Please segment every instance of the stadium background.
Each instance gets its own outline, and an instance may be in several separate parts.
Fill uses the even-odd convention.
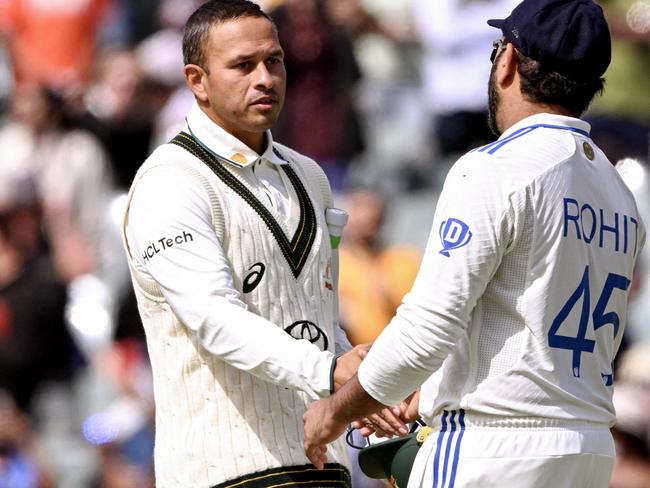
[[[144,339],[134,303],[118,233],[125,192],[139,164],[155,146],[175,135],[193,98],[183,86],[180,41],[183,23],[200,0],[0,0],[0,487],[129,488],[152,486],[153,399]],[[484,129],[489,54],[497,34],[484,20],[505,15],[517,2],[496,0],[269,0],[259,2],[275,17],[286,54],[289,96],[273,137],[319,160],[333,183],[336,203],[350,212],[351,220],[343,235],[341,291],[342,320],[354,342],[371,341],[391,317],[413,279],[428,234],[437,196],[449,167],[460,153],[490,140]],[[636,196],[647,225],[650,221],[650,190],[648,180],[650,109],[650,0],[609,0],[602,1],[613,36],[613,63],[608,71],[606,93],[588,112],[593,138],[619,167]],[[618,456],[612,488],[650,487],[650,249],[648,245],[637,274],[623,350],[617,359],[615,401],[620,418],[616,433]]]

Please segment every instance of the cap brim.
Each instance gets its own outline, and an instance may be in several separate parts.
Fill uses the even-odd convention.
[[[397,451],[407,442],[413,438],[416,434],[412,434],[396,438],[366,447],[359,452],[358,460],[360,468],[365,475],[374,479],[386,479],[390,474],[390,470],[391,462]]]
[[[502,30],[505,25],[506,21],[505,19],[491,19],[487,21],[487,24],[491,26]]]

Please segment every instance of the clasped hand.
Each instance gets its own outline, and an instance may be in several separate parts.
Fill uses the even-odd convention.
[[[311,404],[303,417],[305,438],[304,443],[305,453],[308,458],[317,468],[322,469],[327,461],[326,445],[343,434],[349,422],[366,437],[374,433],[378,437],[403,435],[408,432],[406,423],[417,418],[418,395],[414,395],[397,405],[390,407],[381,404],[368,395],[361,386],[356,376],[356,371],[370,348],[370,344],[363,344],[356,347],[338,358],[334,374],[335,394]]]

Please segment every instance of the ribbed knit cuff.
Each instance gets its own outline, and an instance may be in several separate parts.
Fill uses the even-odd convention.
[[[335,373],[337,359],[344,353],[338,353],[340,354],[335,354],[332,359],[332,361],[330,369],[330,395],[332,395],[335,391],[334,375]]]

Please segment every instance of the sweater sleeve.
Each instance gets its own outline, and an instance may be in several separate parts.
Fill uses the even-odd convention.
[[[137,268],[150,275],[159,285],[166,300],[181,322],[196,336],[207,351],[233,366],[267,381],[306,392],[315,399],[329,394],[330,385],[329,374],[333,356],[331,352],[319,350],[317,346],[305,340],[295,340],[274,324],[264,318],[249,311],[234,286],[232,271],[213,227],[209,200],[203,187],[189,175],[171,166],[163,165],[152,168],[139,179],[131,200],[126,235]]]

